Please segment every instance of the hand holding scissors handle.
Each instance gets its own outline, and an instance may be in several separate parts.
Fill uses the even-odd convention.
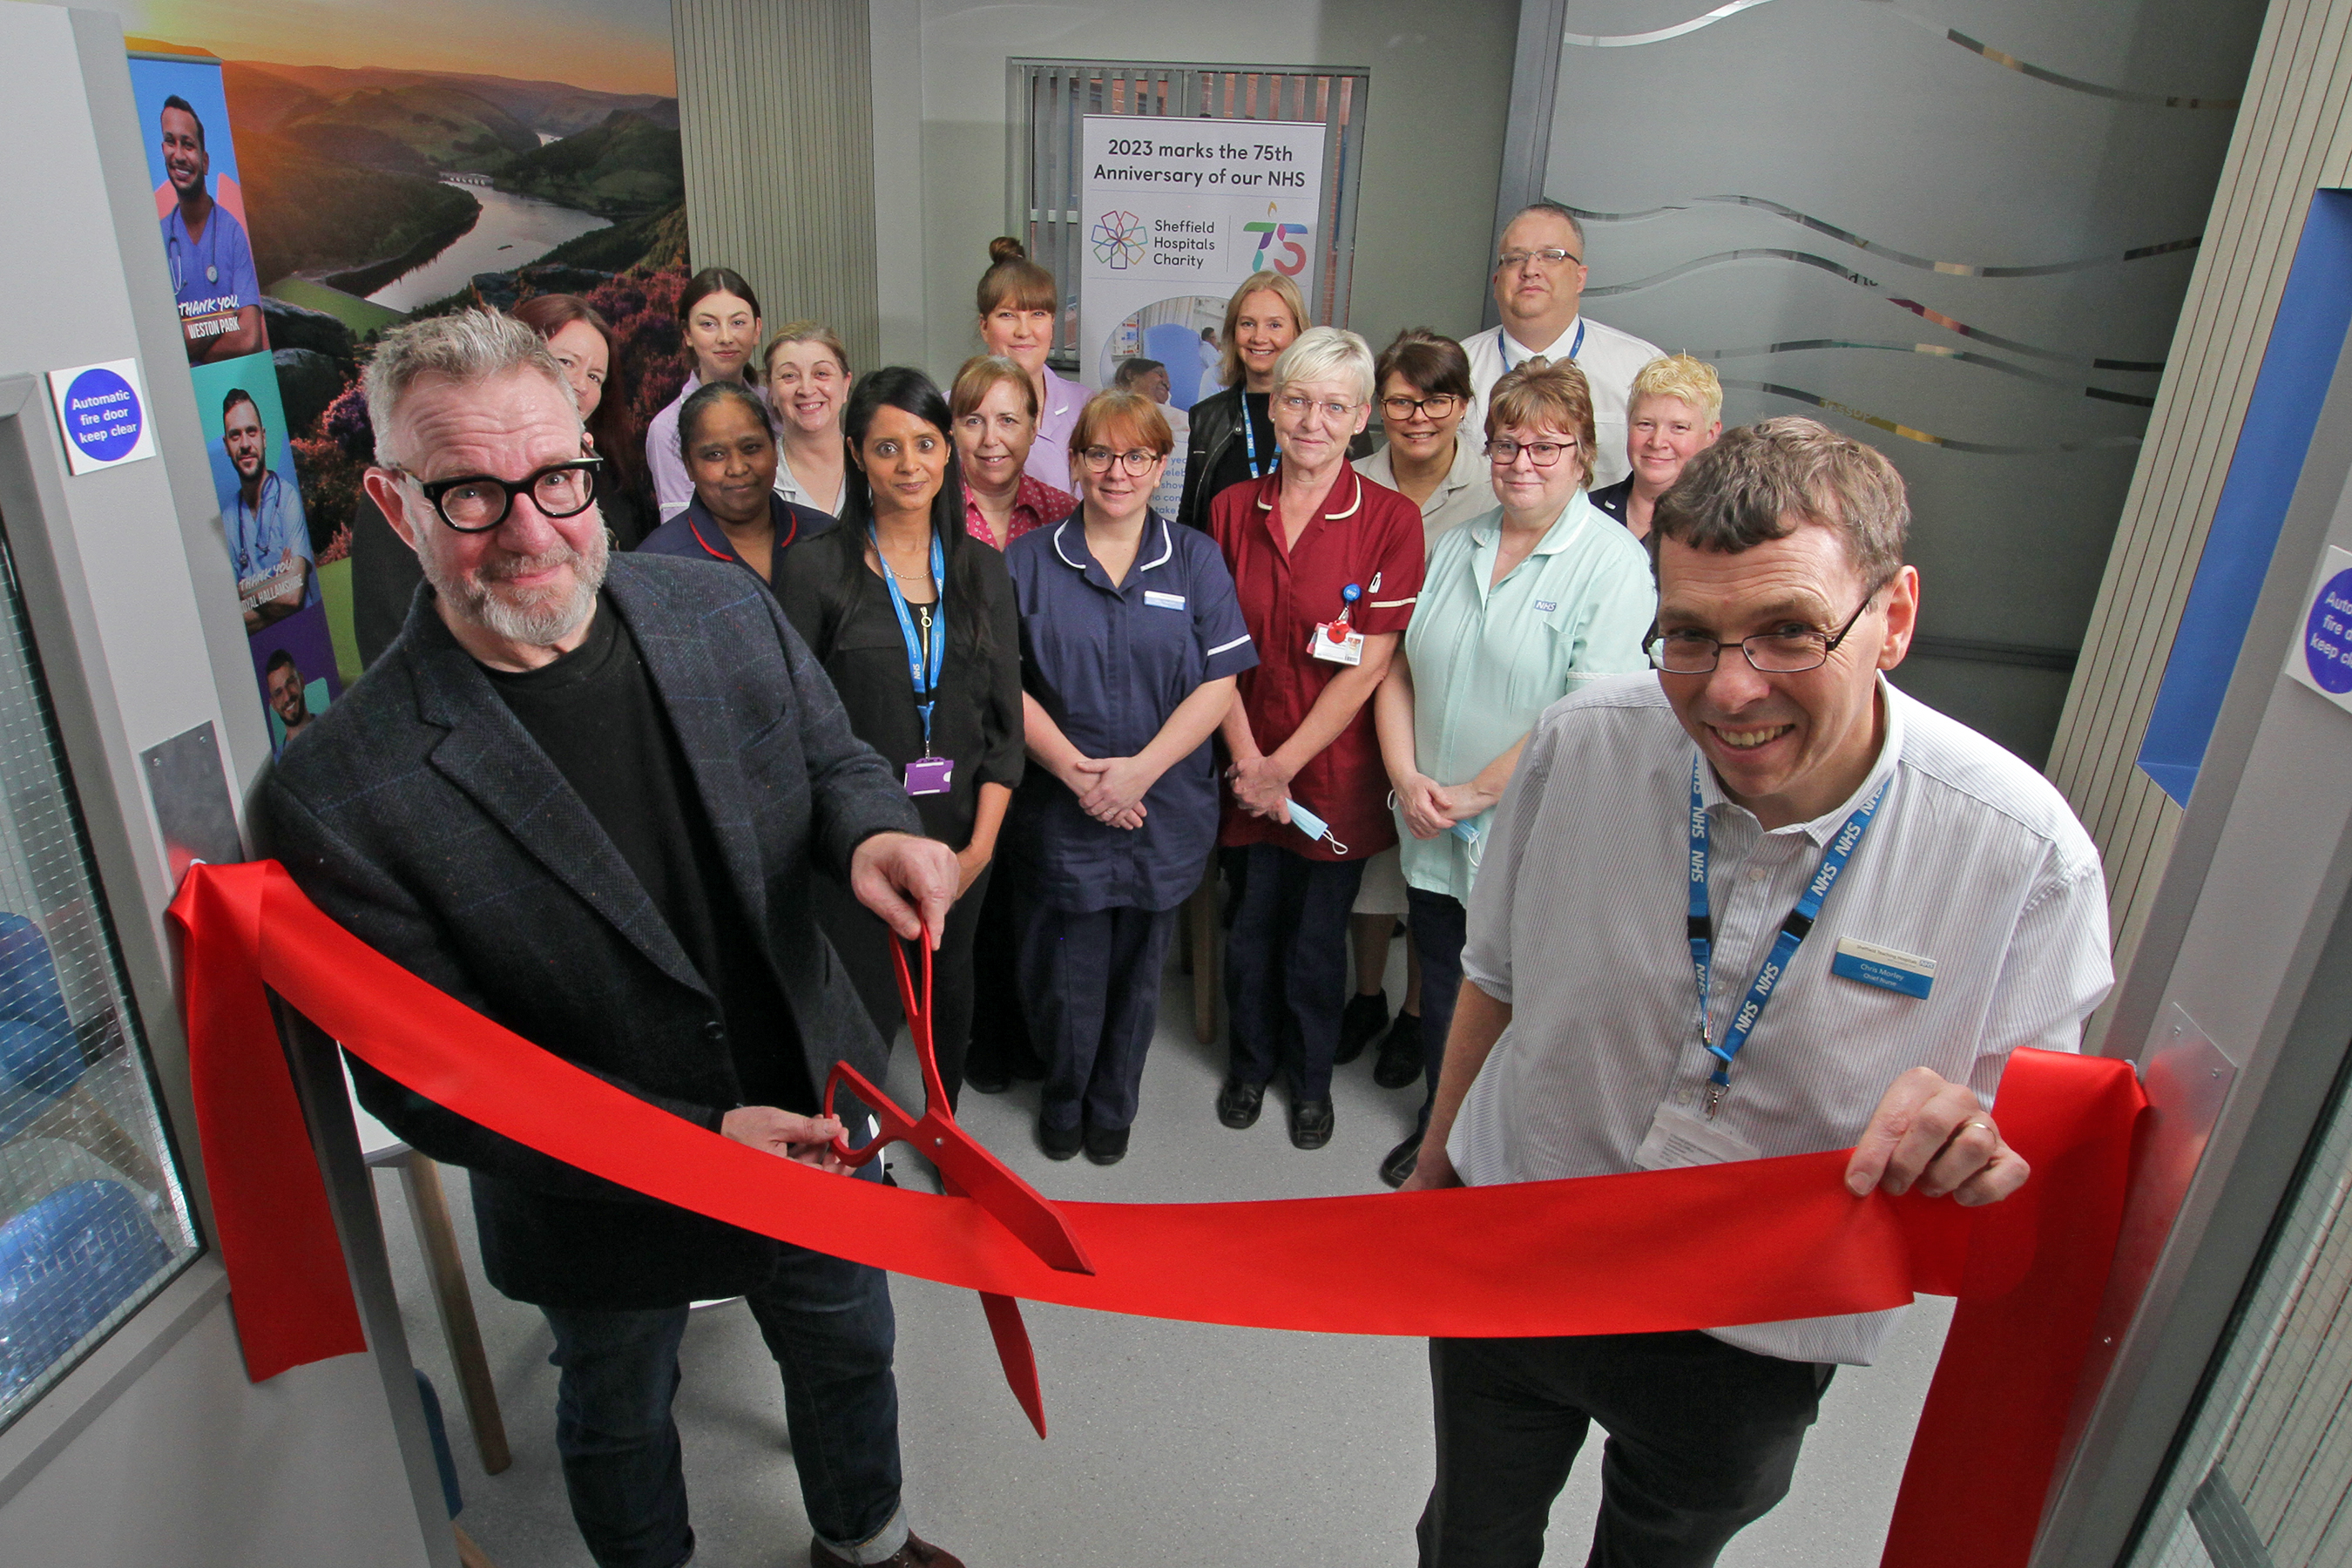
[[[890,937],[900,996],[920,1066],[926,1099],[923,1115],[913,1119],[848,1063],[836,1061],[826,1081],[824,1113],[833,1115],[837,1089],[845,1080],[874,1114],[881,1131],[867,1143],[854,1149],[844,1136],[831,1144],[835,1156],[853,1168],[870,1163],[890,1142],[904,1142],[933,1162],[949,1189],[968,1195],[1047,1264],[1060,1271],[1092,1275],[1095,1271],[1083,1248],[1049,1202],[978,1143],[954,1121],[936,1061],[929,1006],[933,956],[928,939],[920,942],[921,994],[918,998],[902,942]]]

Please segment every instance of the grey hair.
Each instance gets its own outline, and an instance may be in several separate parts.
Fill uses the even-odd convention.
[[[1881,585],[1903,566],[1910,516],[1904,480],[1883,453],[1807,417],[1784,416],[1726,432],[1718,442],[1693,458],[1675,484],[1658,499],[1654,517],[1654,533],[1702,551],[1733,554],[1789,535],[1807,524],[1828,528],[1839,536],[1850,562],[1865,581]]]
[[[1585,228],[1574,211],[1559,201],[1547,197],[1527,205],[1513,215],[1512,222],[1531,214],[1545,213],[1562,218],[1575,234],[1580,251],[1586,246]]]
[[[1355,388],[1355,400],[1360,404],[1370,403],[1375,392],[1374,356],[1364,338],[1348,330],[1328,326],[1315,326],[1301,333],[1278,357],[1272,370],[1271,394],[1278,398],[1291,383],[1344,379]]]
[[[487,310],[470,310],[410,323],[385,334],[365,372],[365,394],[379,464],[394,466],[390,447],[400,406],[421,379],[441,378],[465,385],[477,384],[514,370],[528,369],[545,376],[577,411],[577,400],[559,363],[540,332],[512,317]]]

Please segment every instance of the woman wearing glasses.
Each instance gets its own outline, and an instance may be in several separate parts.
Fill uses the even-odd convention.
[[[920,371],[887,366],[858,380],[843,414],[852,467],[840,525],[784,555],[777,581],[783,609],[836,688],[853,731],[885,756],[912,798],[926,833],[956,849],[961,882],[934,962],[934,1044],[951,1106],[959,1096],[972,1007],[972,942],[1000,827],[1024,765],[1019,636],[1010,582],[1001,557],[965,532],[963,495],[945,396]],[[820,921],[886,1040],[902,1022],[885,925],[835,881],[813,881]]]
[[[1370,704],[1419,595],[1424,554],[1421,517],[1411,501],[1349,468],[1347,445],[1368,424],[1375,383],[1372,355],[1360,336],[1327,326],[1304,332],[1275,363],[1269,394],[1284,460],[1272,474],[1223,490],[1210,505],[1210,530],[1235,582],[1245,622],[1263,662],[1244,675],[1223,726],[1230,796],[1219,838],[1233,891],[1227,968],[1233,1054],[1217,1108],[1226,1126],[1245,1129],[1257,1120],[1267,1083],[1280,1068],[1290,1078],[1289,1136],[1302,1150],[1324,1147],[1335,1125],[1329,1087],[1346,990],[1348,922],[1366,858],[1397,841]]]
[[[694,491],[688,509],[658,528],[637,547],[640,552],[730,563],[751,572],[772,592],[780,560],[786,549],[833,530],[836,520],[828,513],[786,500],[774,488],[779,455],[770,408],[759,394],[740,384],[722,381],[704,384],[684,401],[677,421],[682,455]]]
[[[1353,465],[1364,477],[1400,492],[1420,508],[1428,549],[1453,528],[1494,510],[1496,500],[1480,444],[1458,437],[1473,395],[1469,362],[1460,344],[1423,328],[1407,328],[1382,352],[1375,368],[1385,447]],[[1399,1088],[1422,1075],[1420,978],[1408,944],[1404,997],[1391,1025],[1383,987],[1391,937],[1408,905],[1397,849],[1384,850],[1367,863],[1350,928],[1358,986],[1344,1013],[1336,1062],[1350,1063],[1376,1036],[1381,1043],[1374,1077],[1383,1087]]]
[[[1005,831],[1007,868],[1016,892],[1020,996],[1047,1064],[1037,1134],[1048,1156],[1114,1163],[1126,1153],[1146,1052],[1156,1025],[1162,962],[1179,912],[1216,837],[1220,805],[1211,738],[1231,706],[1237,676],[1259,662],[1222,555],[1206,535],[1173,527],[1148,507],[1174,441],[1165,418],[1147,396],[1113,390],[1086,404],[1071,440],[1084,500],[1076,514],[1016,541],[1006,556],[1021,616],[1027,750],[1036,763],[1026,773]]]
[[[1646,668],[1643,640],[1654,618],[1655,598],[1644,550],[1590,504],[1585,492],[1595,431],[1591,392],[1580,370],[1538,358],[1501,378],[1488,401],[1486,452],[1500,508],[1445,536],[1432,553],[1423,591],[1400,655],[1391,663],[1375,702],[1379,737],[1400,824],[1410,928],[1423,981],[1425,1097],[1419,1127],[1425,1128],[1460,983],[1467,903],[1492,818],[1536,720],[1549,704],[1598,679]],[[1421,1145],[1419,1129],[1385,1157],[1380,1173],[1392,1187],[1410,1176]]]

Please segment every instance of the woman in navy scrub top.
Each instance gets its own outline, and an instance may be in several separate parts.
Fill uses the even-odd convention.
[[[1151,513],[1148,503],[1174,443],[1158,406],[1139,394],[1114,390],[1087,403],[1071,437],[1071,467],[1084,497],[1077,515],[1013,542],[1007,559],[1020,613],[1027,748],[1036,763],[1024,778],[1006,831],[1008,868],[1015,879],[1022,999],[1047,1065],[1037,1133],[1045,1153],[1062,1160],[1083,1149],[1097,1164],[1114,1163],[1126,1153],[1146,1053],[1156,1024],[1162,963],[1181,909],[1217,835],[1220,804],[1211,739],[1232,702],[1238,675],[1258,663],[1230,576],[1213,542]]]
[[[777,563],[789,547],[834,529],[836,520],[824,512],[787,501],[772,489],[779,455],[769,407],[758,394],[738,383],[714,382],[698,388],[682,405],[677,424],[682,454],[695,494],[687,510],[661,525],[637,547],[641,552],[733,563],[750,572],[773,591]]]
[[[964,531],[964,504],[945,396],[920,371],[889,366],[861,378],[852,392],[843,420],[852,465],[840,526],[783,555],[776,584],[785,612],[836,687],[855,733],[879,751],[904,780],[927,833],[956,849],[962,878],[934,961],[934,1047],[951,1106],[959,1097],[972,1008],[972,941],[1001,825],[1024,767],[1019,631],[1003,558]],[[887,1041],[903,1020],[884,924],[832,878],[813,879],[820,921]]]

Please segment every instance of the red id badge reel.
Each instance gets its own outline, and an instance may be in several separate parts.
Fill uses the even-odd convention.
[[[1365,637],[1350,625],[1352,607],[1360,595],[1360,587],[1352,582],[1342,589],[1343,609],[1333,621],[1318,625],[1310,640],[1310,654],[1316,658],[1352,667],[1361,665]]]

